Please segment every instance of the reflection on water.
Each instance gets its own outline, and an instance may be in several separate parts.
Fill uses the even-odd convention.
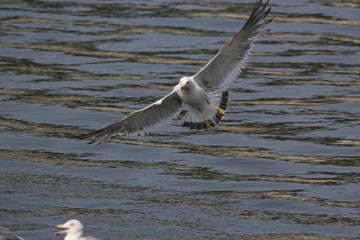
[[[204,131],[190,131],[179,126],[179,117],[147,136],[117,138],[105,144],[90,146],[72,137],[107,125],[167,94],[180,77],[194,73],[216,53],[219,47],[241,27],[253,7],[254,1],[241,2],[231,1],[152,1],[125,2],[107,1],[19,1],[2,1],[0,23],[0,59],[2,78],[0,82],[1,116],[0,161],[0,224],[29,239],[55,239],[51,227],[72,218],[77,218],[85,224],[87,233],[114,239],[352,239],[358,238],[359,217],[356,211],[360,204],[357,191],[359,184],[359,55],[360,42],[358,13],[360,6],[357,2],[305,1],[272,1],[272,31],[257,41],[247,69],[231,87],[231,103],[226,119],[215,129]]]

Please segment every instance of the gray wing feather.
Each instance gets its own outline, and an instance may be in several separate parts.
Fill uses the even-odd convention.
[[[271,8],[266,9],[268,2],[263,5],[261,0],[256,2],[256,4],[249,18],[240,31],[235,35],[231,41],[225,43],[214,58],[209,61],[200,71],[193,76],[194,80],[202,87],[206,89],[217,88],[225,88],[234,81],[246,65],[246,61],[253,44],[258,36],[262,33],[269,30],[263,29],[272,20],[265,20]]]
[[[181,100],[176,91],[172,92],[156,102],[140,110],[135,111],[128,116],[119,121],[99,130],[83,135],[77,137],[77,138],[90,140],[89,144],[90,143],[98,142],[100,143],[107,140],[113,136],[118,135],[129,135],[138,134],[145,131],[149,128],[153,127],[161,122],[170,118],[180,110],[182,104]]]

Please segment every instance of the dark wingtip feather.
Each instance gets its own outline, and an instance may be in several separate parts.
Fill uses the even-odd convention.
[[[89,133],[76,136],[74,138],[82,140],[90,140],[87,144],[99,143],[100,145],[102,142],[104,140],[99,138],[99,133],[101,133],[100,130],[96,130],[98,131],[94,131]]]
[[[265,3],[263,4],[261,0],[259,1],[257,1],[249,17],[246,22],[242,28],[242,30],[256,29],[257,28],[258,29],[265,25],[266,25],[272,21],[266,20],[265,19],[271,10],[271,6],[267,9],[269,2],[269,0]]]

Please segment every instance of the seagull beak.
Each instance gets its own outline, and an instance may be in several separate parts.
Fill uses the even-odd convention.
[[[55,233],[56,236],[66,233],[68,230],[68,228],[63,226],[64,225],[58,225],[54,228],[62,229],[62,230]]]
[[[181,86],[181,90],[183,90],[186,86],[186,84],[181,84],[180,88]]]

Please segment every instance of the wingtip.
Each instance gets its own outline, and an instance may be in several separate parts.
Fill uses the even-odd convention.
[[[90,133],[79,135],[74,136],[71,138],[82,140],[89,140],[89,142],[85,143],[89,145],[92,144],[96,143],[98,142],[99,144],[103,142],[102,141],[98,139],[93,136],[94,132],[90,132]]]

